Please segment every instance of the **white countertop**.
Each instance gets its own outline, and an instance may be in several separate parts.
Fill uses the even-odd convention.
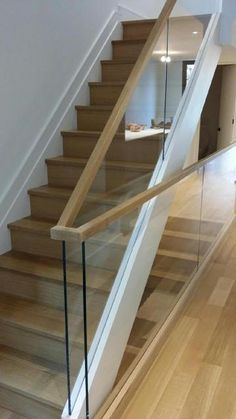
[[[164,130],[162,129],[157,129],[152,128],[148,129],[145,129],[141,131],[137,132],[132,132],[128,130],[125,131],[125,140],[127,141],[144,138],[156,135],[157,134],[162,134]],[[169,133],[170,129],[166,129],[165,132],[168,133]]]

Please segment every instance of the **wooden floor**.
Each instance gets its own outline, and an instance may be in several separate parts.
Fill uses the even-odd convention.
[[[235,222],[203,273],[191,295],[188,304],[180,316],[177,323],[170,333],[168,339],[136,393],[123,413],[120,419],[236,419],[236,413],[236,225]]]

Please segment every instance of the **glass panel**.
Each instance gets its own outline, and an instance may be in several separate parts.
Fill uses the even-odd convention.
[[[67,389],[69,397],[68,404],[65,409],[73,410],[75,401],[72,392],[74,386],[79,372],[84,362],[84,355],[85,351],[84,342],[84,327],[83,282],[82,255],[81,249],[78,243],[69,242],[64,244],[64,257],[63,261],[64,275],[65,322],[65,357],[67,372]],[[79,379],[80,384],[82,383],[85,375],[84,366]]]
[[[73,410],[78,389],[86,384],[85,379],[85,373],[86,369],[85,360],[85,354],[88,354],[112,288],[136,222],[139,212],[139,208],[132,213],[121,219],[116,221],[84,243],[80,246],[78,242],[68,242],[66,245],[66,264],[65,268],[67,287],[67,300],[66,319],[68,326],[68,339],[64,342],[69,345],[64,348],[68,350],[67,357],[67,368],[71,398],[71,409]],[[66,388],[66,374],[65,376],[65,390]],[[86,312],[84,312],[85,304],[86,302]],[[83,334],[86,330],[86,336]]]
[[[174,187],[162,194],[158,199],[164,202],[172,195],[172,203],[169,209],[164,207],[163,213],[158,212],[154,221],[158,226],[165,210],[169,215],[165,227],[149,277],[130,337],[119,373],[119,379],[127,366],[128,360],[132,361],[132,353],[137,355],[153,332],[158,330],[162,325],[178,300],[185,287],[190,281],[197,269],[199,258],[199,239],[201,207],[202,185],[202,170],[195,173]]]
[[[93,358],[93,353],[88,353],[91,348],[92,342],[94,350],[96,349],[96,333],[110,295],[122,261],[131,237],[140,209],[138,209],[111,224],[102,231],[96,234],[81,245],[84,252],[84,257],[77,268],[81,269],[81,262],[84,273],[84,277],[86,280],[86,324],[83,325],[86,327],[87,364],[89,369],[89,360]],[[79,371],[75,367],[82,364],[77,358],[77,363],[72,363],[71,375],[75,374]],[[87,405],[89,405],[89,397],[87,391]],[[87,386],[89,389],[89,380],[87,374]],[[82,374],[83,379],[83,371],[86,371],[86,367],[84,364]],[[97,339],[99,340],[101,331],[100,329]],[[82,330],[79,324],[78,325],[81,334]],[[118,282],[115,287],[119,287]]]
[[[155,329],[156,333],[172,310],[199,267],[223,232],[232,221],[235,214],[235,207],[236,151],[235,147],[214,160],[201,169],[195,172],[180,182],[172,189],[175,193],[165,228],[157,253],[143,296],[118,375],[117,381],[121,378],[128,367],[143,347]],[[227,244],[224,252],[218,255],[218,263],[222,262],[227,252]],[[171,189],[160,195],[160,199],[165,200],[165,195],[171,194]],[[156,220],[158,224],[162,218],[163,214],[159,211]]]
[[[234,148],[226,152],[209,163],[205,167],[204,179],[202,212],[201,221],[201,235],[206,242],[213,245],[223,232],[227,226],[233,219],[235,212],[235,191],[236,169],[236,146]],[[201,244],[201,253],[203,253],[202,248],[203,244]]]
[[[166,202],[165,194],[172,197],[173,203],[170,208],[164,205],[162,211],[158,210],[154,222],[158,225],[160,218],[164,214],[170,213],[144,293],[130,337],[118,377],[120,378],[124,370],[124,363],[127,369],[127,362],[131,362],[145,343],[152,332],[163,323],[177,301],[184,287],[191,279],[197,268],[199,259],[199,241],[202,186],[202,171],[200,170],[170,190],[161,195],[160,199]],[[88,317],[88,339],[90,345],[94,337],[115,281],[115,288],[119,287],[119,276],[117,277],[127,246],[132,249],[133,244],[129,241],[140,210],[137,210],[113,223],[85,242],[86,254]],[[131,241],[135,240],[134,236]]]
[[[103,312],[121,264],[137,219],[139,212],[139,208],[133,212],[126,216],[125,216],[111,224],[102,231],[96,234],[85,242],[86,256],[87,297],[88,317],[88,335],[89,345],[92,342]]]
[[[165,204],[159,208],[153,222],[158,226],[164,214],[168,215],[160,243],[155,243],[158,249],[143,295],[124,355],[117,378],[119,380],[152,334],[160,328],[176,304],[185,288],[193,277],[202,261],[208,253],[222,229],[233,217],[235,204],[236,148],[227,152],[202,168],[192,174],[164,193],[158,199]],[[104,311],[112,290],[119,289],[119,278],[118,273],[122,264],[126,265],[130,254],[127,248],[131,249],[139,233],[137,220],[140,213],[140,208],[123,217],[108,226],[85,242],[86,256],[87,302],[87,316],[88,350],[92,343],[96,349],[95,337],[102,315],[106,316]],[[127,261],[123,259],[126,252]],[[135,232],[130,242],[131,235]],[[109,304],[114,303],[110,299]],[[81,259],[79,265],[81,270]]]
[[[147,188],[152,177],[158,158],[159,162],[155,172],[156,176],[165,155],[163,146],[172,124],[184,90],[183,81],[183,73],[184,61],[192,61],[186,68],[186,83],[190,81],[192,65],[202,41],[207,19],[190,17],[178,18],[174,14],[164,30],[154,50],[153,55],[148,64],[129,103],[122,121],[76,220],[73,226],[79,226],[112,208]],[[201,257],[206,249],[199,241],[203,175],[201,170],[183,181],[166,193],[175,196],[155,260],[153,265],[124,357],[125,362],[134,358],[143,346],[154,329],[160,327],[176,303],[181,293],[196,271]],[[83,353],[77,352],[83,337],[84,316],[80,314],[83,307],[81,284],[83,269],[86,270],[87,337],[89,350],[92,344],[96,348],[96,333],[102,317],[106,315],[104,310],[112,291],[120,285],[118,275],[122,260],[124,267],[127,258],[139,231],[137,221],[141,208],[119,219],[85,242],[85,263],[82,265],[82,254],[77,244],[68,244],[68,265],[69,279],[74,280],[79,290],[77,294],[72,291],[69,297],[70,303],[69,322],[71,379],[72,387],[84,358]],[[124,31],[125,43],[113,43],[113,72],[107,73],[103,72],[103,82],[98,85],[91,85],[91,111],[98,112],[94,117],[98,124],[96,129],[98,138],[118,98],[144,44],[142,29],[138,28],[131,41],[129,31]],[[182,43],[178,36],[182,29],[192,31],[192,39],[184,32]],[[118,378],[122,375],[125,363],[122,363]],[[155,219],[157,226],[160,220],[160,212]],[[92,150],[96,141],[87,144]],[[130,241],[135,225],[137,230]],[[149,32],[154,24],[149,22]],[[78,116],[78,130],[80,120]]]
[[[159,158],[159,163],[155,172],[155,178],[161,165],[161,157],[164,158],[164,142],[169,132],[183,93],[183,82],[184,62],[195,59],[199,49],[209,20],[209,16],[193,17],[194,16],[177,17],[173,15],[164,29],[154,49],[151,57],[128,105],[118,130],[112,142],[76,220],[73,226],[79,226],[130,197],[146,189],[149,184]],[[100,124],[97,130],[100,134],[106,123],[130,73],[145,43],[147,36],[154,24],[151,20],[147,25],[139,24],[129,40],[130,32],[124,31],[125,42],[113,42],[113,72],[103,74],[103,82],[96,85],[91,85],[91,105],[93,106],[94,116]],[[190,67],[186,67],[186,77],[190,78]],[[80,119],[78,116],[78,130]]]

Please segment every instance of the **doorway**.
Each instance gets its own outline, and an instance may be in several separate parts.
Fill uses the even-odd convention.
[[[219,122],[220,126],[220,130],[218,134],[218,149],[223,148],[229,145],[236,140],[235,120],[236,116],[236,65],[224,65],[223,68],[222,89],[221,96],[220,119]]]
[[[223,66],[219,65],[216,70],[202,113],[200,125],[199,155],[199,159],[204,158],[213,153],[217,151],[218,145],[218,136],[220,129],[220,119],[221,97],[222,86],[223,70]]]

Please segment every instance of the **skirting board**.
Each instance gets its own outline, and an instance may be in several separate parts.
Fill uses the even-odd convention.
[[[142,378],[153,362],[153,357],[157,350],[157,349],[161,349],[162,345],[166,338],[170,329],[177,320],[177,316],[183,309],[191,292],[211,259],[214,253],[226,235],[231,226],[236,220],[235,214],[224,227],[218,237],[211,249],[203,261],[198,270],[186,288],[162,326],[156,335],[151,337],[149,343],[148,341],[143,351],[139,356],[138,360],[135,365],[135,367],[131,365],[125,375],[114,389],[113,391],[99,411],[95,416],[94,419],[115,419],[119,417],[119,413],[123,410],[123,402],[126,406],[129,400],[126,398],[133,394],[138,386]]]
[[[77,103],[84,104],[88,103],[88,88],[87,84],[89,80],[97,80],[100,75],[100,60],[109,58],[111,54],[111,40],[120,38],[121,34],[121,28],[120,21],[127,20],[145,18],[145,17],[125,7],[120,5],[113,12],[105,23],[86,56],[73,76],[67,88],[63,94],[40,132],[37,136],[19,168],[16,168],[14,179],[6,189],[0,203],[0,254],[10,249],[10,235],[7,228],[7,224],[19,218],[29,215],[30,211],[29,199],[27,192],[28,189],[47,183],[45,161],[46,158],[53,157],[62,153],[62,141],[60,132],[63,130],[71,129],[75,126],[76,114],[74,107]]]

